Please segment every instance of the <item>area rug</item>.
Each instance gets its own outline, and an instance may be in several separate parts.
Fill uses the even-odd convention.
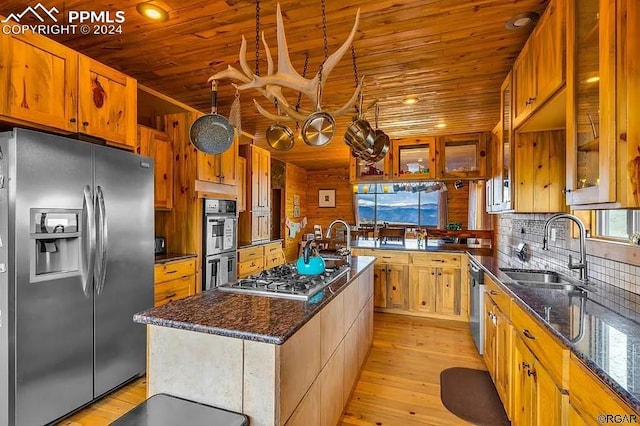
[[[443,370],[440,376],[441,400],[444,405],[449,411],[462,419],[477,425],[488,426],[494,426],[511,425],[488,371],[456,367]]]

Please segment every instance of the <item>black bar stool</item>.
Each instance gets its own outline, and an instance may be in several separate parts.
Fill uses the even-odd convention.
[[[243,414],[237,413],[206,405],[165,394],[156,394],[143,402],[111,424],[111,426],[246,426],[250,423],[248,417]]]

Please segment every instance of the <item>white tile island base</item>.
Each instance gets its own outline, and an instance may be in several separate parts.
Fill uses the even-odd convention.
[[[281,345],[155,325],[148,325],[149,337],[148,360],[148,396],[165,393],[221,408],[243,413],[249,416],[251,425],[337,425],[371,347],[373,336],[373,263],[365,268],[336,296]]]

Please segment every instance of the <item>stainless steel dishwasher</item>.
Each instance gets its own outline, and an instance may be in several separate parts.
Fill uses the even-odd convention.
[[[477,263],[472,260],[469,260],[470,296],[471,301],[470,320],[470,326],[473,338],[479,354],[483,354],[484,334],[484,291],[484,273],[481,267]]]

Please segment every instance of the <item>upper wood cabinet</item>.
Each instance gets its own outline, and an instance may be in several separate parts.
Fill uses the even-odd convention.
[[[565,163],[565,131],[554,131],[516,134],[515,143],[515,201],[514,206],[516,212],[526,213],[535,212],[545,213],[550,212],[562,212],[566,210],[565,199],[563,192],[564,187]]]
[[[21,124],[73,133],[78,132],[104,139],[108,144],[131,150],[135,150],[136,142],[137,91],[136,80],[65,47],[43,36],[28,33],[24,35],[0,35],[0,92],[8,94],[0,105],[0,115],[9,121]]]
[[[637,116],[640,106],[640,60],[637,53],[640,42],[640,12],[637,2],[630,0],[570,0],[568,10],[568,97],[567,120],[567,203],[575,209],[599,207],[603,208],[640,207],[640,134]]]
[[[552,0],[517,59],[513,67],[514,85],[514,128],[519,127],[535,111],[542,107],[565,83],[565,0]]]
[[[372,164],[366,163],[361,160],[351,157],[350,162],[350,179],[351,183],[389,181],[445,179],[484,177],[488,176],[487,151],[487,144],[490,137],[489,133],[473,133],[469,134],[451,135],[436,137],[426,137],[392,140],[389,152],[384,159]]]
[[[44,37],[27,33],[23,35],[0,35],[0,91],[3,95],[0,105],[0,116],[28,123],[36,123],[44,126],[71,132],[77,131],[77,107],[78,53]]]
[[[436,159],[436,176],[444,178],[463,178],[484,176],[488,176],[487,165],[487,139],[489,139],[489,133],[475,133],[469,134],[443,136],[438,138],[438,145]]]
[[[137,81],[122,73],[80,54],[79,59],[78,87],[79,101],[78,131],[104,139],[110,144],[133,150],[136,144],[137,102]]]
[[[154,205],[156,209],[160,209],[169,210],[173,208],[173,147],[172,142],[167,134],[144,126],[138,126],[138,133],[139,153],[142,155],[152,157],[154,161]]]
[[[245,192],[246,202],[246,210],[239,215],[238,234],[238,242],[245,243],[268,240],[271,236],[271,152],[253,145],[240,145],[240,154],[246,161],[246,188]]]
[[[391,164],[392,180],[408,180],[431,179],[436,176],[436,140],[432,137],[424,137],[426,138],[396,140],[392,141]]]
[[[392,155],[389,151],[386,156],[381,160],[375,163],[369,164],[360,159],[350,156],[350,182],[367,182],[371,181],[373,182],[389,180],[391,175],[391,159]]]
[[[233,142],[230,148],[220,154],[214,155],[197,151],[197,179],[203,181],[235,186],[238,181],[238,146],[239,136],[237,132],[234,132]]]
[[[246,189],[247,185],[246,170],[246,159],[242,157],[238,157],[238,170],[237,189],[238,193],[237,206],[238,212],[244,212],[246,209]]]

